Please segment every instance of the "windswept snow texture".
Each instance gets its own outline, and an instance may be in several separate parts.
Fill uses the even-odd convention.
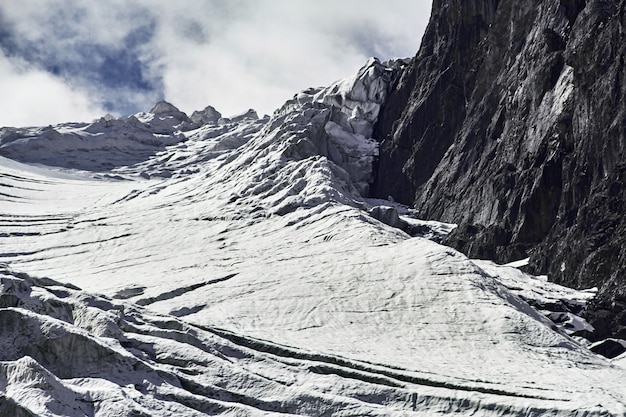
[[[438,414],[484,416],[617,416],[626,413],[626,372],[619,357],[611,364],[568,335],[585,328],[549,320],[542,308],[555,303],[583,306],[592,293],[573,291],[524,274],[515,268],[474,261],[430,240],[411,236],[372,217],[373,200],[365,200],[378,148],[370,133],[400,61],[388,67],[372,59],[353,77],[327,87],[302,91],[271,116],[259,119],[254,111],[226,119],[210,107],[190,118],[166,102],[124,121],[106,117],[93,123],[4,130],[0,139],[0,158],[0,415],[32,416],[315,415],[352,416],[429,416]],[[453,226],[404,219],[415,227],[430,227],[434,238]]]

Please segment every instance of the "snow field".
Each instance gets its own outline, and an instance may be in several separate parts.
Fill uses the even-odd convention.
[[[469,259],[454,250],[381,223],[368,214],[375,201],[364,199],[377,147],[369,137],[394,72],[373,60],[353,77],[325,88],[302,91],[269,118],[244,117],[182,129],[185,117],[165,103],[129,121],[101,120],[94,124],[54,128],[65,142],[82,141],[92,129],[122,150],[104,172],[99,137],[78,156],[36,131],[18,133],[22,139],[0,140],[0,150],[11,157],[41,146],[42,161],[57,168],[0,160],[0,258],[6,306],[0,310],[2,341],[24,338],[21,344],[3,344],[0,387],[8,411],[26,410],[37,415],[204,415],[208,414],[387,415],[622,415],[626,410],[625,369],[592,353],[569,334],[585,323],[558,326],[541,313],[541,306],[557,301],[584,304],[591,293],[570,290],[527,275],[514,268]],[[159,138],[138,150],[128,144],[128,131]],[[428,224],[436,235],[452,226]]]

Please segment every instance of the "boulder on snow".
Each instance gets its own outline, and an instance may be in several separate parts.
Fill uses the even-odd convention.
[[[387,206],[374,206],[370,211],[370,215],[381,222],[393,227],[398,227],[402,224],[397,210],[395,207]]]
[[[607,358],[611,359],[617,357],[626,352],[626,341],[618,339],[609,338],[595,343],[590,346],[590,350]]]

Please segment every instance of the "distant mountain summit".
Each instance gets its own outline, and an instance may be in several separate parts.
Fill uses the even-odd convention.
[[[577,287],[600,287],[599,297],[588,313],[598,337],[612,335],[626,338],[626,214],[626,69],[626,1],[575,0],[518,2],[513,0],[434,0],[431,19],[419,52],[410,65],[406,68],[381,113],[375,136],[382,142],[374,193],[414,206],[423,218],[458,222],[460,226],[448,239],[448,244],[472,256],[506,262],[530,256],[530,271],[547,274],[555,281]]]
[[[166,101],[162,100],[162,101],[157,102],[150,111],[150,113],[157,115],[162,114],[170,114],[174,113],[175,114],[182,113],[179,109],[170,103]]]

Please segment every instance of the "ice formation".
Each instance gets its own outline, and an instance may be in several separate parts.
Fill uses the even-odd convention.
[[[0,415],[95,416],[249,415],[418,416],[438,414],[486,416],[517,415],[589,416],[623,415],[626,409],[624,357],[611,361],[596,354],[575,334],[586,325],[575,313],[594,293],[571,290],[525,274],[513,267],[472,260],[435,242],[455,226],[415,220],[409,210],[392,202],[366,199],[377,147],[371,136],[382,103],[395,77],[395,68],[371,59],[354,77],[298,94],[268,118],[249,111],[229,119],[210,107],[189,117],[168,103],[158,103],[151,111],[119,120],[106,117],[88,124],[68,124],[45,128],[2,129],[0,141],[0,165],[2,211],[0,215]]]

